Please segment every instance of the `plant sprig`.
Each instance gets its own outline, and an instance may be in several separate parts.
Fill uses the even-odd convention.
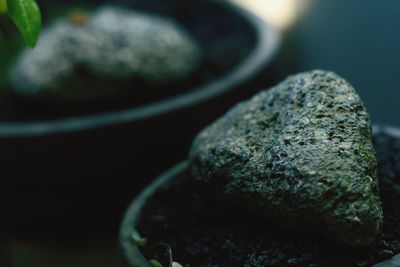
[[[29,46],[34,47],[38,40],[41,28],[41,13],[39,8],[35,0],[0,0],[0,14],[7,14],[17,27],[21,35],[24,40]]]

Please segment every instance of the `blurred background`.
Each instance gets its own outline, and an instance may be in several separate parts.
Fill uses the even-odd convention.
[[[236,4],[243,7],[274,27],[279,33],[281,37],[278,51],[273,60],[252,86],[262,89],[294,73],[314,69],[332,70],[350,82],[361,96],[370,112],[373,123],[396,126],[400,126],[400,106],[397,102],[400,97],[400,15],[400,0],[349,0],[345,1],[329,0],[320,1],[314,0],[231,0]],[[74,218],[74,227],[70,228],[71,221],[53,228],[46,226],[36,225],[30,229],[0,224],[0,267],[41,267],[94,266],[98,267],[117,266],[120,261],[117,236],[119,222],[123,214],[123,209],[130,202],[124,200],[108,226],[103,228],[96,227],[96,220],[89,223],[83,232],[76,231],[76,226],[87,217]],[[32,193],[32,188],[39,191],[51,191],[53,186],[71,188],[75,187],[92,188],[91,183],[69,185],[53,183],[52,185],[35,185],[29,188],[29,192],[18,190],[18,185],[1,184],[2,190],[1,207],[8,207],[10,199],[17,199],[20,194],[26,194],[30,197],[40,199],[40,194]],[[96,197],[114,197],[119,194],[115,191],[113,195],[100,194]],[[4,58],[10,56],[2,49],[0,56]],[[47,210],[43,212],[52,217],[53,210]],[[4,213],[0,211],[0,221],[5,221]],[[37,204],[53,201],[48,197]],[[83,205],[87,208],[89,219],[92,207]],[[132,190],[132,199],[139,188]],[[76,195],[73,190],[65,194]],[[44,9],[47,7],[39,2],[40,7]],[[18,209],[23,209],[25,205],[19,205]],[[5,79],[4,71],[0,81]],[[25,222],[29,226],[29,216]],[[12,46],[9,51],[17,48]],[[109,214],[104,214],[106,220]],[[94,226],[91,232],[90,224]],[[97,221],[103,218],[96,217]]]
[[[397,74],[400,68],[400,34],[398,28],[400,24],[400,18],[396,15],[400,10],[400,2],[391,0],[377,1],[370,0],[364,1],[360,0],[340,1],[329,0],[323,1],[298,1],[284,0],[280,1],[244,0],[235,0],[241,4],[253,10],[268,21],[269,20],[279,26],[283,31],[284,37],[279,65],[283,69],[282,76],[304,70],[317,69],[332,70],[348,80],[356,89],[364,101],[371,115],[373,122],[381,124],[389,124],[397,126],[400,124],[400,108],[397,102],[400,95],[400,76]]]

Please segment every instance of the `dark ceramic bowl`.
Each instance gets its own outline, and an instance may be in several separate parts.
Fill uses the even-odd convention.
[[[21,182],[58,181],[80,180],[86,177],[136,177],[146,179],[184,156],[187,148],[196,132],[238,100],[254,93],[255,86],[251,85],[272,61],[279,44],[279,35],[277,30],[246,11],[226,1],[183,1],[179,0],[165,1],[115,0],[117,1],[75,1],[81,5],[87,3],[113,3],[173,17],[189,30],[201,45],[208,61],[227,69],[221,75],[205,72],[204,76],[211,75],[211,79],[204,78],[204,83],[197,83],[177,94],[143,104],[103,111],[48,118],[43,119],[43,116],[23,107],[17,112],[29,113],[29,120],[19,119],[15,122],[11,119],[0,120],[0,160],[1,164],[0,176],[3,181]],[[65,3],[68,8],[74,5],[73,1],[56,1],[42,1],[42,9],[46,12],[46,6],[57,5],[59,9]],[[261,77],[265,82],[271,77]]]
[[[210,66],[225,69],[221,74],[216,75],[213,68],[205,67],[202,74],[204,82],[194,84],[189,88],[170,96],[145,103],[105,111],[49,117],[49,112],[43,114],[24,106],[14,106],[14,102],[0,99],[0,178],[4,185],[0,189],[0,204],[3,220],[0,224],[9,222],[19,230],[28,227],[42,227],[47,233],[52,225],[68,224],[70,228],[92,229],[94,233],[97,226],[111,222],[118,228],[121,213],[131,197],[151,178],[173,163],[185,157],[191,141],[196,133],[239,99],[247,98],[260,88],[260,80],[264,84],[274,82],[268,72],[279,45],[279,32],[250,13],[226,1],[134,0],[101,1],[97,0],[73,1],[56,1],[44,0],[40,2],[45,20],[53,15],[46,14],[46,10],[63,10],[77,6],[108,4],[112,3],[126,6],[171,17],[182,24],[202,46],[206,60]],[[9,119],[14,115],[18,116],[18,120]]]
[[[187,173],[187,162],[181,162],[157,178],[136,197],[127,210],[123,219],[120,229],[119,241],[124,261],[124,266],[135,267],[139,267],[150,266],[148,261],[142,253],[139,247],[133,242],[131,234],[134,230],[141,231],[141,221],[144,216],[144,208],[151,202],[156,205],[159,199],[158,193],[169,187],[172,184],[182,183],[183,174]],[[375,141],[378,157],[382,169],[386,169],[383,173],[389,173],[394,176],[400,175],[400,158],[397,157],[400,150],[400,129],[389,127],[374,127]],[[178,217],[170,214],[165,216],[171,216],[194,223],[194,225],[184,225],[193,230],[196,228],[196,215],[181,209],[182,210],[174,210],[174,214],[180,214]],[[400,254],[391,259],[374,266],[385,267],[396,267],[400,266]],[[155,232],[162,233],[166,229],[154,229]],[[384,181],[385,184],[394,177],[386,177]],[[396,149],[392,149],[390,145],[397,142]],[[195,216],[195,219],[184,217],[189,214]],[[177,197],[178,201],[182,201]]]

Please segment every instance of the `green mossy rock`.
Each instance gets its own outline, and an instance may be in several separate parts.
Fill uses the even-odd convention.
[[[237,205],[251,210],[281,225],[318,230],[335,241],[354,246],[368,245],[374,240],[379,232],[382,221],[382,209],[378,194],[377,175],[377,162],[371,139],[372,135],[369,116],[360,98],[350,84],[333,73],[318,70],[292,76],[271,89],[263,91],[249,100],[237,105],[225,115],[200,133],[194,141],[190,155],[191,169],[194,177],[208,183],[229,201]]]

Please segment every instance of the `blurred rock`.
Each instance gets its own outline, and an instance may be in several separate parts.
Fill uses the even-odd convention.
[[[313,71],[292,76],[276,86],[258,94],[251,99],[236,106],[224,116],[200,133],[194,141],[190,155],[191,169],[194,177],[208,183],[228,200],[237,205],[251,210],[281,225],[307,228],[320,231],[333,240],[356,246],[369,244],[375,239],[379,232],[382,221],[382,210],[378,194],[377,177],[377,163],[372,143],[370,119],[362,102],[352,87],[344,80],[333,73],[322,71]]]
[[[25,50],[12,68],[10,78],[12,86],[17,93],[28,96],[42,94],[63,98],[86,98],[113,93],[113,88],[104,82],[108,80],[121,80],[129,78],[137,78],[153,85],[160,85],[181,80],[186,78],[199,67],[201,60],[201,50],[195,40],[180,26],[166,18],[115,7],[106,6],[99,9],[91,15],[75,14],[68,19],[60,19],[45,29],[36,48]],[[132,85],[132,90],[139,89]]]

